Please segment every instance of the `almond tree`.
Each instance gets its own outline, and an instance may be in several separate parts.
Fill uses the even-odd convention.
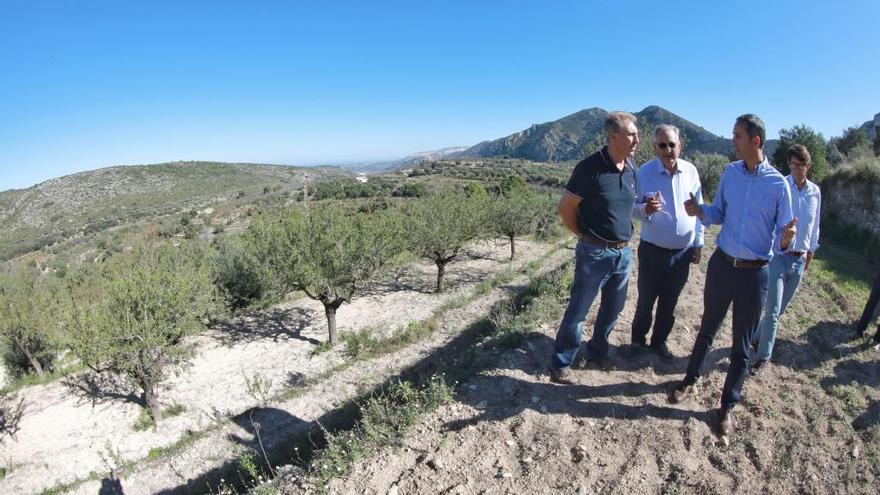
[[[71,333],[71,348],[84,364],[97,373],[110,372],[120,375],[140,389],[144,405],[155,422],[163,419],[157,391],[170,370],[189,359],[193,353],[192,345],[184,338],[205,329],[205,322],[222,310],[222,300],[213,282],[210,263],[202,249],[188,243],[179,247],[161,246],[149,243],[113,257],[91,280],[87,278],[82,284],[83,290],[70,287],[67,323]]]
[[[18,375],[33,371],[41,380],[45,377],[46,368],[52,366],[57,348],[52,329],[52,314],[55,304],[46,281],[42,280],[38,272],[27,270],[16,273],[0,273],[0,338],[3,342],[4,361],[11,374]]]
[[[496,234],[504,236],[510,241],[510,260],[515,259],[515,237],[529,235],[534,233],[545,216],[544,207],[545,203],[537,195],[526,190],[508,194],[500,195],[492,200],[491,215],[489,222],[492,229]]]
[[[289,208],[276,213],[267,213],[257,218],[243,235],[254,257],[261,265],[264,276],[271,280],[270,285],[287,292],[301,290],[309,297],[323,304],[327,321],[330,344],[337,344],[336,312],[342,304],[348,302],[402,252],[400,216],[393,209],[366,214],[349,211],[338,205],[318,204],[306,211],[298,208]]]
[[[444,191],[409,204],[406,212],[409,249],[419,256],[431,259],[437,267],[436,293],[443,292],[443,281],[446,265],[457,257],[466,244],[485,235],[488,230],[486,223],[488,204],[487,199],[478,195],[469,196],[455,191]]]

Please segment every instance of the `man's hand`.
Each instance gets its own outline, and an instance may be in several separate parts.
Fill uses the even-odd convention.
[[[702,248],[700,247],[693,247],[691,251],[692,256],[691,263],[694,264],[699,264],[701,259],[701,252]]]
[[[647,199],[645,206],[645,215],[651,215],[660,210],[662,207],[659,196],[660,196],[659,191]]]
[[[686,200],[684,203],[685,210],[689,216],[696,216],[702,220],[703,218],[703,213],[702,208],[698,203],[697,205],[696,199],[693,193],[690,193],[690,199]]]
[[[805,272],[808,268],[812,259],[813,259],[814,253],[810,251],[809,250],[806,254],[806,260],[804,268]]]
[[[796,224],[798,220],[797,217],[795,217],[785,226],[781,236],[780,243],[780,248],[784,250],[788,249],[789,244],[795,236],[797,232]]]

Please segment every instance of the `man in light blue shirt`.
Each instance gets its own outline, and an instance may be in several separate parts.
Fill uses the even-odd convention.
[[[649,348],[666,360],[674,357],[669,350],[666,341],[675,323],[674,310],[681,292],[688,278],[690,265],[699,263],[703,244],[703,226],[696,218],[687,214],[683,203],[693,194],[702,205],[701,183],[696,168],[689,162],[680,158],[681,144],[679,128],[671,125],[660,125],[654,129],[654,147],[657,158],[642,164],[637,173],[637,202],[634,207],[633,215],[641,220],[641,237],[638,249],[638,297],[631,335],[633,350],[640,350],[647,344],[646,337],[652,325],[652,312],[655,302],[658,306]]]
[[[764,315],[753,338],[753,348],[757,348],[757,355],[752,359],[751,374],[756,375],[764,368],[771,356],[777,332],[779,318],[784,312],[796,292],[805,271],[818,247],[821,200],[821,192],[818,186],[806,178],[811,165],[811,155],[805,146],[796,143],[785,153],[791,172],[786,179],[792,194],[794,215],[798,220],[798,233],[785,251],[774,249],[774,255],[769,264],[768,290]]]
[[[695,392],[695,385],[706,366],[710,348],[729,307],[733,306],[730,362],[722,392],[718,420],[718,432],[726,438],[733,430],[732,408],[740,401],[742,386],[748,374],[748,359],[751,341],[760,318],[767,290],[768,276],[767,264],[774,248],[785,252],[797,233],[797,219],[792,216],[791,195],[786,179],[768,163],[764,155],[765,127],[760,118],[750,113],[737,118],[733,132],[733,145],[741,160],[729,164],[722,174],[712,205],[699,205],[693,196],[684,204],[688,214],[701,218],[704,224],[722,224],[721,231],[716,240],[717,247],[708,264],[704,296],[704,311],[685,377],[676,387],[671,396],[672,402],[678,403]]]

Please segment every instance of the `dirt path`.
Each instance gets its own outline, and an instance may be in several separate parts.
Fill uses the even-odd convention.
[[[544,374],[558,321],[549,322],[531,334],[521,348],[502,354],[497,364],[460,388],[455,401],[423,419],[405,440],[403,449],[387,449],[354,465],[351,474],[330,484],[328,493],[389,494],[437,493],[450,494],[623,494],[832,493],[877,494],[880,483],[880,356],[863,342],[849,343],[851,316],[819,282],[808,278],[782,321],[773,364],[764,374],[745,383],[744,402],[736,409],[737,431],[727,446],[714,435],[713,409],[717,407],[728,361],[730,334],[729,318],[719,334],[711,356],[712,370],[692,399],[681,405],[669,405],[667,398],[672,387],[682,376],[701,315],[705,262],[693,270],[677,311],[678,320],[669,345],[677,359],[666,363],[652,354],[629,356],[625,352],[635,300],[635,276],[630,283],[628,303],[611,337],[617,371],[575,370],[576,385],[564,386],[550,383]],[[288,487],[282,493],[299,493]],[[595,307],[587,322],[593,323]]]
[[[37,493],[46,488],[81,479],[91,473],[107,473],[114,466],[135,461],[137,465],[122,476],[125,494],[153,493],[199,483],[209,473],[255,443],[251,419],[228,422],[259,403],[247,390],[246,381],[258,377],[272,393],[300,384],[346,361],[341,348],[313,356],[316,345],[326,339],[326,325],[320,303],[305,299],[255,315],[239,318],[194,339],[199,351],[189,367],[167,383],[160,397],[166,405],[179,404],[187,408],[182,414],[162,421],[156,430],[135,431],[131,428],[139,413],[139,406],[123,399],[132,392],[122,388],[100,400],[61,382],[28,388],[22,392],[27,409],[17,436],[3,445],[2,465],[7,467],[6,477],[0,481],[0,493]],[[481,244],[472,249],[474,257],[447,267],[448,293],[433,295],[434,265],[418,264],[394,279],[375,285],[369,294],[341,308],[336,319],[342,332],[369,328],[379,334],[428,317],[444,302],[471,292],[477,284],[506,266],[506,244]],[[375,383],[379,383],[448,340],[470,320],[485,313],[492,301],[505,294],[503,287],[444,316],[440,329],[430,339],[388,356],[356,364],[304,391],[300,396],[262,411],[259,420],[276,431],[263,430],[268,442],[282,442],[287,432],[314,426],[313,421]],[[538,258],[553,247],[547,244],[518,241],[516,267]],[[102,486],[98,480],[81,484],[74,493],[96,493]],[[165,456],[158,453],[189,435],[192,443]]]

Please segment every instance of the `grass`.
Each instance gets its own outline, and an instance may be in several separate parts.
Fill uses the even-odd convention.
[[[405,326],[394,331],[391,336],[384,338],[374,336],[376,329],[366,328],[358,332],[343,333],[341,338],[345,347],[346,355],[355,359],[364,359],[386,354],[392,352],[429,337],[439,328],[439,320],[436,316],[420,321],[411,321]]]
[[[28,373],[13,379],[6,384],[0,391],[0,393],[7,393],[14,392],[26,387],[53,382],[73,373],[86,369],[81,363],[68,363],[70,364],[60,365],[54,369],[45,373],[42,379],[35,373]]]
[[[370,397],[360,405],[361,420],[354,428],[348,431],[333,433],[325,431],[327,445],[313,459],[309,467],[310,474],[317,481],[319,489],[326,489],[329,481],[347,472],[355,462],[382,447],[400,447],[404,437],[421,415],[434,411],[441,405],[452,401],[453,384],[447,383],[442,375],[434,375],[419,387],[405,381],[394,382],[389,388]]]
[[[135,431],[144,431],[148,429],[155,429],[157,425],[148,408],[141,408],[139,415],[131,428]],[[163,410],[163,418],[165,419],[179,415],[186,411],[186,406],[179,404],[174,404]]]
[[[325,341],[315,346],[315,347],[312,351],[313,356],[321,354],[328,351],[332,350],[333,346],[329,341]]]

